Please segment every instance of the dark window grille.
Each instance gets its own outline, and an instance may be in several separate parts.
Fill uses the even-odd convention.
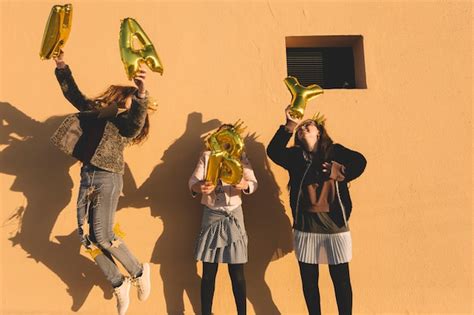
[[[288,75],[296,77],[302,85],[307,86],[311,84],[317,84],[325,89],[340,89],[344,88],[351,89],[356,88],[353,51],[352,47],[312,47],[308,48],[287,48],[287,63]]]

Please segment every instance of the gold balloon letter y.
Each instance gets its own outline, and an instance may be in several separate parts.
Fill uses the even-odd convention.
[[[319,86],[315,84],[311,85],[307,87],[301,86],[296,77],[288,76],[284,81],[287,87],[292,95],[291,105],[291,109],[290,113],[293,117],[301,119],[304,115],[305,110],[307,101],[308,101],[323,93],[323,89]]]

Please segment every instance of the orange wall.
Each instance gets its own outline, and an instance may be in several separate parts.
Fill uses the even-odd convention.
[[[318,110],[325,113],[332,138],[365,154],[369,163],[365,174],[350,186],[354,205],[351,221],[354,251],[350,267],[354,294],[354,314],[472,313],[472,95],[472,6],[470,2],[324,2],[260,1],[118,2],[75,1],[72,33],[66,47],[66,57],[83,92],[93,96],[112,83],[127,83],[117,47],[120,18],[135,16],[154,43],[165,67],[164,75],[149,74],[148,89],[159,100],[160,110],[151,118],[152,128],[148,142],[125,152],[131,174],[125,178],[125,196],[117,220],[125,231],[127,243],[141,260],[152,260],[153,287],[150,300],[141,304],[134,295],[128,314],[156,314],[175,313],[184,307],[188,315],[199,305],[199,265],[193,261],[192,251],[200,218],[200,205],[188,196],[186,182],[201,148],[200,136],[216,126],[218,121],[233,122],[240,118],[257,137],[249,142],[248,150],[261,184],[260,191],[245,200],[244,207],[247,229],[250,236],[250,261],[246,268],[250,314],[306,314],[296,262],[291,247],[286,173],[265,158],[264,148],[284,118],[283,110],[291,98],[282,80],[286,75],[285,36],[314,35],[364,35],[367,90],[330,90],[309,105],[307,116]],[[74,111],[61,94],[53,73],[53,61],[40,61],[38,54],[46,18],[54,1],[2,1],[0,43],[0,222],[0,314],[114,314],[115,301],[101,273],[80,249],[74,231],[79,165],[50,147],[47,140],[63,116]],[[236,313],[226,268],[220,268],[213,311],[218,315]],[[327,267],[323,266],[320,279],[323,313],[337,313]],[[143,195],[133,193],[142,186]]]

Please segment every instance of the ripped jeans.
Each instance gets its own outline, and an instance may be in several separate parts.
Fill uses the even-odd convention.
[[[109,172],[88,164],[82,166],[80,187],[77,206],[78,231],[82,244],[91,251],[90,252],[95,261],[113,287],[120,286],[123,281],[124,277],[120,272],[114,260],[115,259],[121,263],[132,277],[136,277],[142,273],[142,265],[129,250],[121,238],[115,235],[113,228],[115,213],[123,185],[123,179],[121,174]],[[87,218],[89,225],[89,235],[84,235],[83,226]]]

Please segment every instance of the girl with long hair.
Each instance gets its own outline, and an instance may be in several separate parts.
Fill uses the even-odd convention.
[[[339,314],[352,314],[352,289],[349,274],[349,262],[352,258],[352,241],[348,222],[352,207],[351,201],[347,184],[362,174],[366,165],[366,160],[360,153],[350,150],[339,144],[334,143],[326,131],[324,118],[317,116],[302,122],[290,115],[290,107],[286,108],[286,124],[281,126],[272,139],[267,149],[267,153],[271,160],[288,171],[289,175],[290,202],[293,217],[294,247],[299,266],[305,300],[310,315],[321,315],[320,298],[318,285],[319,269],[319,264],[329,264],[329,270],[334,287]],[[287,145],[294,132],[295,145],[288,148]]]
[[[95,98],[87,98],[81,93],[74,80],[70,68],[64,61],[63,51],[55,60],[56,66],[55,73],[64,96],[79,112],[66,118],[51,138],[52,142],[61,150],[82,162],[80,186],[77,207],[78,232],[81,242],[87,249],[112,286],[117,300],[117,310],[120,315],[126,314],[129,304],[129,292],[132,283],[137,286],[139,300],[145,301],[150,293],[150,267],[148,263],[140,263],[113,228],[116,209],[123,186],[124,161],[123,152],[127,145],[140,143],[146,139],[149,129],[148,112],[148,95],[146,89],[146,71],[142,68],[134,78],[135,86],[122,86],[112,85]],[[129,273],[129,277],[122,275],[115,261],[119,261]],[[89,234],[83,233],[86,220],[89,226]]]

